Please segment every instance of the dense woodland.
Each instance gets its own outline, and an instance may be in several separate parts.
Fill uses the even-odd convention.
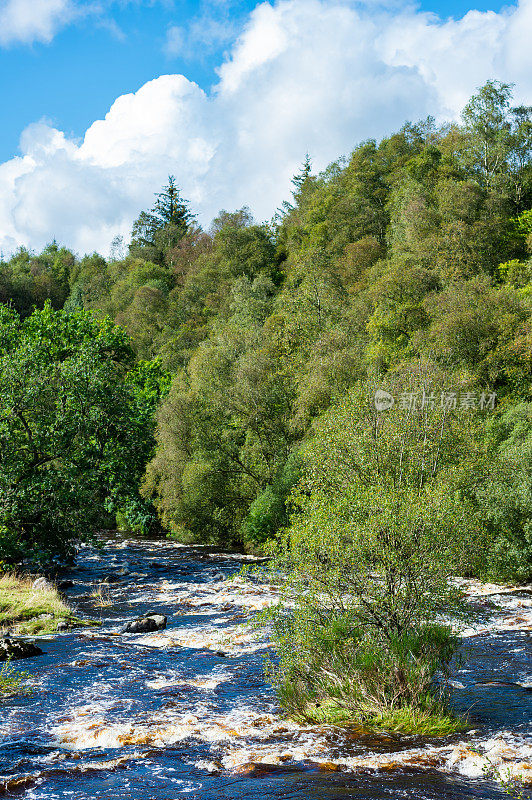
[[[269,553],[268,580],[282,585],[282,602],[265,614],[277,653],[267,669],[283,706],[292,716],[312,722],[357,722],[389,731],[443,735],[466,724],[449,710],[441,684],[460,645],[456,622],[469,614],[457,576],[523,582],[532,579],[532,108],[512,106],[512,87],[493,81],[484,85],[465,107],[461,123],[437,127],[430,117],[380,141],[366,141],[317,176],[307,155],[293,182],[293,193],[268,224],[256,224],[247,209],[220,212],[208,231],[202,230],[172,177],[134,224],[130,243],[116,240],[108,260],[96,253],[81,257],[53,242],[40,255],[21,249],[0,265],[0,568],[51,566],[75,555],[76,543],[108,527]]]
[[[489,81],[467,104],[460,123],[437,127],[432,119],[410,124],[380,142],[367,140],[316,176],[308,156],[293,181],[293,193],[269,224],[256,224],[247,209],[220,213],[208,231],[201,229],[172,177],[134,224],[130,244],[115,240],[110,259],[95,253],[81,257],[53,242],[39,255],[24,249],[0,263],[2,397],[0,415],[3,557],[6,562],[67,549],[71,538],[89,534],[89,527],[119,524],[145,533],[161,527],[180,539],[259,549],[289,525],[325,528],[333,518],[351,519],[345,495],[359,482],[358,501],[404,483],[403,452],[410,439],[427,443],[427,430],[439,431],[430,467],[412,477],[412,485],[434,493],[426,507],[441,508],[444,497],[457,524],[455,571],[523,580],[532,577],[532,419],[531,376],[532,334],[532,109],[512,106],[512,87]],[[419,396],[410,416],[421,424],[393,445],[390,421],[404,419],[407,393]],[[393,409],[378,414],[371,402],[376,389],[388,390],[398,399]],[[369,439],[396,464],[388,470],[363,453]],[[456,408],[441,418],[441,394],[456,394]],[[418,457],[429,464],[425,448]]]

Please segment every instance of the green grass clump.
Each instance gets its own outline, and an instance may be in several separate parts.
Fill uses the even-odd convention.
[[[434,737],[441,737],[465,730],[468,726],[467,720],[453,714],[442,707],[431,710],[426,710],[407,707],[395,709],[389,712],[380,714],[371,720],[371,729],[377,731],[385,731],[408,735],[416,735]]]
[[[354,715],[347,709],[338,705],[333,699],[307,705],[304,710],[292,715],[296,721],[314,724],[345,726],[356,726],[360,728],[361,733],[385,732],[406,735],[416,735],[432,737],[443,737],[466,729],[467,721],[463,718],[456,716],[442,706],[435,705],[431,710],[408,707],[396,708],[376,714],[368,714],[361,717]]]
[[[305,722],[313,724],[338,725],[348,725],[354,722],[353,717],[345,708],[339,706],[332,700],[325,700],[318,703],[310,703],[303,709],[290,715],[298,722]]]
[[[42,620],[38,618],[29,619],[25,621],[17,623],[13,629],[16,634],[33,636],[48,635],[57,632],[58,625],[62,622],[66,622],[71,628],[88,627],[92,627],[102,625],[101,621],[93,620],[83,620],[71,614],[67,616],[63,616],[55,618]]]
[[[9,574],[5,574],[0,577],[0,633],[5,632],[9,628],[14,634],[29,635],[41,635],[55,633],[60,622],[65,622],[72,626],[92,625],[97,624],[91,621],[83,621],[74,616],[71,610],[62,599],[56,588],[33,589],[33,579]]]

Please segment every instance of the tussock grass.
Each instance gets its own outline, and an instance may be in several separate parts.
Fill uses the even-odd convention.
[[[340,706],[332,700],[326,700],[318,704],[310,704],[298,714],[292,714],[296,721],[317,724],[345,726],[357,725],[364,733],[385,732],[406,735],[415,735],[431,737],[443,737],[467,729],[467,720],[454,715],[446,708],[435,704],[434,708],[427,710],[410,707],[405,707],[393,709],[378,714],[366,715],[362,718],[354,715],[344,708]]]
[[[374,717],[371,721],[372,729],[378,731],[388,731],[408,735],[416,735],[434,737],[443,737],[464,730],[468,727],[467,720],[453,714],[443,707],[426,710],[409,707],[403,707]]]
[[[0,577],[0,632],[4,632],[8,629],[17,634],[37,635],[55,632],[59,623],[64,621],[70,624],[88,624],[77,619],[68,606],[62,599],[56,588],[33,590],[33,578],[18,576],[14,574],[5,574]]]
[[[102,583],[91,593],[91,597],[94,599],[96,607],[101,608],[112,606],[114,603],[109,586],[104,583]]]

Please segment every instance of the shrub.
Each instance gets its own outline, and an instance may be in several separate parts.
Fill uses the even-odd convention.
[[[19,670],[12,666],[9,660],[3,663],[0,669],[0,697],[10,697],[16,695],[31,694],[31,689],[27,682],[29,677],[28,673]]]
[[[384,716],[391,724],[404,726],[406,717],[414,724],[417,712],[422,712],[423,728],[428,729],[427,715],[434,718],[434,730],[452,726],[435,681],[437,673],[447,673],[459,643],[445,616],[464,613],[463,601],[448,579],[452,573],[468,571],[472,562],[469,553],[484,548],[484,533],[475,507],[460,490],[465,451],[471,464],[482,460],[475,440],[476,421],[471,417],[454,415],[438,406],[378,413],[369,405],[373,387],[363,387],[322,418],[313,438],[303,450],[306,467],[305,476],[291,497],[296,509],[289,528],[280,539],[275,567],[286,575],[285,600],[272,614],[279,663],[268,667],[283,706],[296,716],[309,717],[324,702],[337,711],[342,708],[350,720],[374,725]]]

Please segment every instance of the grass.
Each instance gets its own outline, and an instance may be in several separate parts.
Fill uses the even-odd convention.
[[[59,623],[64,622],[71,626],[81,626],[98,624],[91,621],[79,620],[63,600],[55,587],[41,590],[33,590],[33,578],[19,577],[13,574],[5,574],[0,577],[0,632],[5,632],[9,629],[13,634],[42,635],[56,632]]]
[[[95,600],[95,606],[101,608],[112,606],[114,603],[109,586],[103,583],[98,586],[98,588],[91,593],[91,597]]]
[[[399,708],[373,715],[367,715],[363,718],[355,717],[346,709],[340,706],[334,700],[325,700],[318,704],[310,704],[302,711],[293,715],[296,721],[314,724],[345,726],[357,725],[365,733],[385,732],[406,735],[416,735],[432,737],[443,737],[466,729],[469,725],[465,719],[454,715],[443,707],[436,706],[431,710],[423,710],[410,707]]]

